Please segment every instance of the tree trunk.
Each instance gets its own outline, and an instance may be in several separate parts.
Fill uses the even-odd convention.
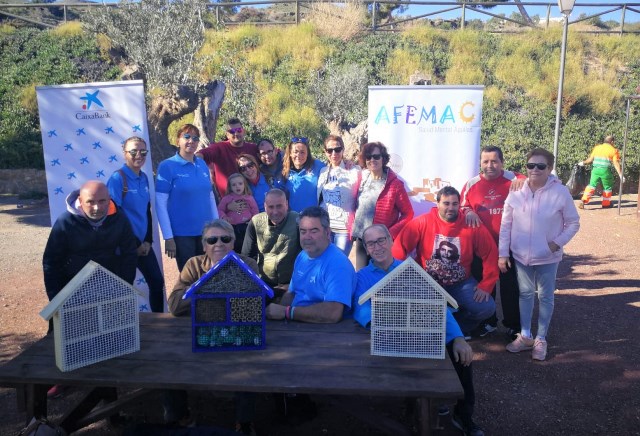
[[[344,157],[357,162],[360,151],[360,147],[367,141],[368,131],[368,120],[364,120],[354,127],[345,129],[340,122],[334,120],[327,123],[327,126],[331,134],[341,136],[345,145]]]
[[[214,81],[206,85],[207,92],[206,96],[201,99],[194,113],[194,124],[200,131],[200,146],[204,148],[209,144],[216,141],[215,134],[219,112],[223,102],[226,87],[223,82]]]
[[[155,171],[159,162],[171,156],[176,152],[176,148],[172,146],[167,134],[169,126],[173,121],[178,119],[186,114],[194,111],[198,105],[200,98],[193,88],[182,84],[173,90],[161,95],[152,97],[149,107],[148,117],[149,125],[150,147],[152,155],[152,164]]]

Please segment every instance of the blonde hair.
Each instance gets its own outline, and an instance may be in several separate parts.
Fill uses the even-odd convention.
[[[243,195],[252,195],[252,193],[248,185],[248,183],[244,176],[239,173],[234,173],[228,177],[227,181],[226,194],[231,194],[232,192],[231,185],[231,181],[236,178],[240,178],[243,182],[244,186]]]

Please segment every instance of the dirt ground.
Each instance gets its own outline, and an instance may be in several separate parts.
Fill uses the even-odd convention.
[[[504,351],[507,339],[502,331],[470,342],[475,352],[474,375],[477,397],[475,421],[490,435],[640,435],[640,276],[638,269],[640,226],[635,195],[624,196],[620,216],[617,208],[602,210],[598,199],[581,212],[581,230],[566,248],[566,254],[558,273],[555,311],[549,335],[549,356],[545,362],[533,362],[527,353],[514,355]],[[0,197],[0,278],[0,366],[45,334],[47,325],[37,314],[47,303],[41,271],[41,257],[49,232],[49,216],[47,203],[34,201],[19,203],[17,197]],[[314,420],[295,427],[276,423],[272,418],[273,406],[268,396],[259,397],[256,424],[258,435],[372,435],[380,433],[318,398],[318,415]],[[233,407],[231,399],[197,392],[189,397],[197,423],[230,428],[233,423]],[[15,391],[0,387],[0,435],[17,434],[27,417],[17,409]],[[157,422],[159,415],[157,402],[149,401],[131,412],[129,418],[135,422]],[[403,419],[402,405],[397,402],[365,399],[371,411]],[[72,391],[60,399],[49,400],[50,415],[55,419],[81,393]],[[75,434],[119,434],[123,430],[101,421]],[[442,429],[435,433],[443,436],[459,434],[446,417],[441,420]],[[168,286],[175,282],[175,264],[165,259]]]

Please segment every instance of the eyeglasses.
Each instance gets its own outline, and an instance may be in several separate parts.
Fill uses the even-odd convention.
[[[231,128],[227,130],[227,133],[232,134],[242,133],[244,131],[243,127],[239,127],[235,128]]]
[[[147,155],[149,151],[145,149],[143,150],[126,150],[125,152],[130,154],[132,157],[136,157],[139,153],[141,156],[145,156]]]
[[[259,152],[260,156],[262,156],[271,155],[274,151],[274,149],[270,149],[270,150],[261,151]]]
[[[365,155],[365,157],[366,161],[375,160],[380,160],[382,156],[381,154],[373,154],[369,155]]]
[[[181,136],[186,140],[188,140],[192,139],[192,140],[197,142],[201,139],[200,138],[199,136],[194,136],[186,133]]]
[[[239,167],[239,171],[242,172],[246,171],[248,169],[254,168],[255,166],[256,165],[252,162],[249,163],[245,165],[240,165]]]
[[[381,246],[387,241],[387,237],[382,237],[376,240],[364,242],[367,249],[371,249],[375,248],[376,245]]]
[[[339,146],[341,147],[336,147],[332,149],[330,148],[326,148],[325,150],[327,154],[332,154],[334,153],[339,154],[343,152],[344,148],[344,147]]]
[[[526,166],[527,169],[532,170],[537,167],[540,170],[545,170],[548,166],[547,164],[541,163],[527,163]]]
[[[205,241],[208,245],[215,245],[218,241],[219,240],[223,243],[225,244],[229,243],[234,239],[230,236],[226,235],[218,237],[219,236],[214,236],[206,238]]]
[[[292,137],[291,140],[292,143],[301,143],[308,144],[308,138],[306,137]]]

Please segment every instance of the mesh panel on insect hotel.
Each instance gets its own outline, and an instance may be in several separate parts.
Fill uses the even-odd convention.
[[[192,348],[194,352],[223,351],[263,349],[266,344],[265,302],[267,296],[274,297],[272,289],[232,251],[190,287],[186,292],[182,299],[191,298],[192,336]]]
[[[64,372],[140,350],[139,319],[137,297],[137,292],[131,285],[97,263],[90,261],[52,300],[39,314],[46,320],[53,319],[56,366]]]
[[[371,298],[371,355],[443,359],[445,355],[446,317],[447,301],[455,308],[458,307],[456,301],[426,272],[413,259],[408,258],[358,299],[359,305]]]

